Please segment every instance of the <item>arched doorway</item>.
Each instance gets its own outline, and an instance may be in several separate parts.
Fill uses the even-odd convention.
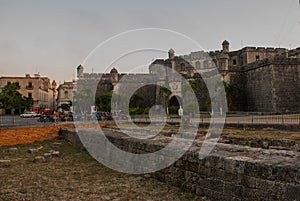
[[[168,102],[168,106],[169,114],[178,114],[178,110],[180,107],[181,105],[182,107],[182,98],[178,96],[174,95],[175,96],[171,96]]]

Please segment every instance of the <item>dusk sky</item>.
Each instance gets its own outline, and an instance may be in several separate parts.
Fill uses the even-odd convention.
[[[169,29],[186,35],[199,43],[203,49],[208,51],[220,49],[223,40],[229,40],[231,50],[236,50],[244,46],[260,46],[294,48],[300,46],[300,6],[298,0],[228,0],[224,1],[210,0],[191,0],[183,1],[171,0],[161,1],[157,0],[147,1],[136,0],[118,1],[81,1],[77,0],[61,1],[56,0],[48,1],[28,1],[0,0],[0,23],[1,27],[0,38],[0,76],[23,76],[27,73],[33,74],[38,72],[59,82],[71,80],[77,66],[83,62],[87,56],[98,44],[119,33],[134,29],[147,28],[156,28]],[[85,66],[86,72],[97,71],[97,66]],[[170,45],[162,48],[166,50],[174,47]],[[179,54],[187,54],[190,52],[179,52],[175,50]],[[196,48],[189,51],[197,51]]]

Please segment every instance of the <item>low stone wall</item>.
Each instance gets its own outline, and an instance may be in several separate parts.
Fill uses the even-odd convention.
[[[214,149],[211,154],[200,161],[198,152],[202,142],[195,142],[195,145],[181,158],[171,166],[150,175],[168,184],[180,187],[202,196],[206,196],[213,200],[300,200],[300,153],[295,151],[278,150],[255,148],[219,143]],[[108,130],[107,138],[120,148],[126,151],[136,153],[147,153],[156,151],[164,147],[165,143],[157,140],[133,140],[120,134],[116,131]],[[75,131],[67,130],[62,130],[60,133],[62,137],[66,139],[76,146],[83,148]]]
[[[222,135],[219,140],[219,142],[223,143],[247,146],[259,148],[269,149],[288,150],[300,151],[300,147],[298,143],[296,141],[285,139],[280,139],[260,138],[256,138],[251,136],[247,137],[242,137],[230,135]]]

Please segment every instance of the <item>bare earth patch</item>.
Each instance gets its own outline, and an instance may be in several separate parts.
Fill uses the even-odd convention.
[[[130,175],[114,171],[102,165],[89,156],[87,152],[81,151],[74,148],[69,144],[63,141],[50,141],[38,142],[31,144],[17,145],[18,150],[15,152],[7,152],[10,147],[0,146],[0,160],[11,160],[0,167],[0,200],[208,200],[206,199],[167,185],[149,177],[143,176]],[[46,160],[46,162],[42,162],[36,163],[32,162],[35,156],[42,156],[46,153],[51,152],[50,150],[54,150],[59,151],[60,155]],[[36,148],[42,147],[37,153],[28,153],[28,149]],[[53,146],[53,142],[60,142],[60,146]]]
[[[73,124],[62,124],[64,125],[54,126],[40,126],[32,127],[20,128],[16,128],[0,129],[0,146],[9,146],[19,144],[25,144],[34,142],[39,141],[50,140],[54,139],[58,137],[58,131],[61,127],[65,128],[66,127],[73,127]]]

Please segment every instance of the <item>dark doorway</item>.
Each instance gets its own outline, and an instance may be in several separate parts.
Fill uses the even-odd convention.
[[[182,105],[182,101],[181,97],[177,96],[173,96],[169,99],[168,106],[169,114],[178,114],[178,111],[181,105]]]

